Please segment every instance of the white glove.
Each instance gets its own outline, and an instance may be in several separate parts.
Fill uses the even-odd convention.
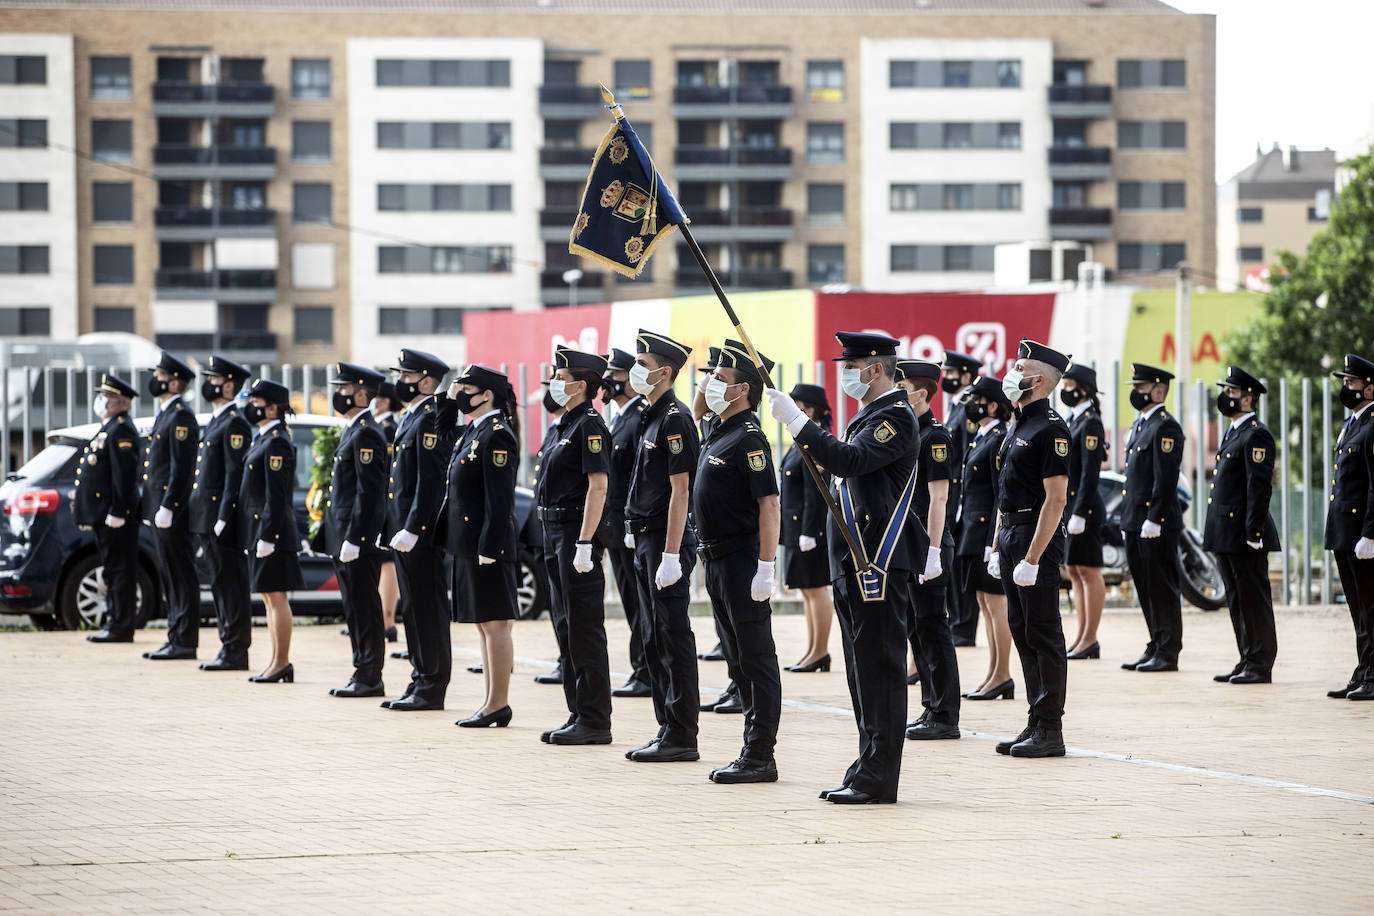
[[[921,583],[938,578],[942,572],[941,556],[939,547],[932,546],[928,548],[928,552],[927,559],[924,570],[918,577],[918,582]]]
[[[775,562],[759,560],[756,572],[751,582],[750,589],[751,598],[757,602],[767,601],[771,596],[775,586]]]
[[[1374,538],[1361,537],[1355,546],[1355,555],[1357,559],[1364,560],[1374,559]]]
[[[1248,546],[1255,550],[1263,550],[1263,545],[1262,541],[1247,541],[1247,546]]]
[[[805,427],[808,420],[806,416],[787,393],[774,388],[769,388],[764,391],[769,404],[769,412],[775,420],[785,425],[791,434],[795,436]]]
[[[983,558],[983,562],[986,564],[990,562],[994,554],[994,549],[991,547],[985,547]]]
[[[452,382],[447,390],[447,398],[450,400],[457,400],[461,392],[461,384],[456,381]]]
[[[1160,525],[1151,521],[1147,520],[1142,523],[1140,531],[1140,537],[1148,539],[1158,538],[1161,534],[1162,529]]]
[[[213,530],[214,535],[217,537],[221,536],[227,525],[226,520],[221,519],[216,521]]]
[[[635,535],[630,533],[626,533],[623,542],[627,549],[634,550],[636,545]]]
[[[710,381],[713,376],[713,372],[706,372],[701,374],[697,387],[697,391],[704,396]]]
[[[1000,554],[993,553],[987,563],[987,569],[989,574],[994,578],[1001,579],[1000,558]]]
[[[584,574],[591,572],[593,568],[592,551],[592,543],[578,543],[576,546],[575,555],[573,561],[573,567],[576,572]]]
[[[1013,581],[1017,586],[1028,587],[1035,585],[1038,575],[1038,564],[1031,564],[1024,559],[1018,563],[1013,572]]]
[[[255,553],[257,558],[264,558],[270,556],[275,550],[275,544],[261,540],[256,543],[256,549]]]
[[[801,552],[808,552],[817,548],[817,539],[806,535],[800,535],[798,541],[798,547]]]
[[[340,548],[339,557],[340,562],[347,564],[357,559],[360,555],[360,546],[348,541],[344,541]]]
[[[111,514],[107,514],[104,522],[106,527],[113,529],[117,529],[123,527],[127,521],[124,518],[115,516]]]
[[[495,559],[479,555],[478,558],[478,565],[481,566],[493,565],[497,562]]]
[[[1067,527],[1067,533],[1071,535],[1077,535],[1081,534],[1085,531],[1086,523],[1085,519],[1078,515],[1072,515],[1069,520]]]
[[[661,560],[655,575],[655,583],[658,589],[663,589],[669,587],[681,579],[682,573],[679,557],[675,554],[665,553],[661,555]]]
[[[389,546],[398,552],[407,553],[413,549],[418,540],[418,536],[404,529],[395,534],[391,540]]]
[[[166,529],[171,527],[173,516],[172,510],[164,506],[159,508],[155,514],[154,523],[157,528],[162,529]]]

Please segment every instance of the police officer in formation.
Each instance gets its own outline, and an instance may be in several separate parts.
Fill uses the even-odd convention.
[[[370,406],[374,418],[383,432],[387,443],[386,466],[390,465],[393,444],[398,426],[397,416],[403,407],[395,398],[395,386],[391,381],[383,380]],[[389,550],[385,550],[382,557],[379,578],[386,642],[397,642],[399,636],[396,625],[396,608],[399,596],[395,565],[392,554]],[[407,657],[406,652],[395,652],[392,657]]]
[[[1102,422],[1095,369],[1074,363],[1065,373],[1061,384],[1060,399],[1069,410],[1070,448],[1066,566],[1071,582],[1078,627],[1075,639],[1069,646],[1068,659],[1093,659],[1101,657],[1097,631],[1105,600],[1105,586],[1102,573],[1103,559],[1102,525],[1106,515],[1105,504],[1098,485],[1101,467],[1107,452],[1105,429]]]
[[[905,613],[909,602],[908,575],[926,566],[926,553],[913,554],[909,512],[916,485],[916,463],[920,445],[917,424],[904,392],[895,386],[897,340],[886,335],[840,332],[836,336],[842,348],[838,375],[843,392],[862,403],[841,441],[811,422],[787,394],[769,388],[768,398],[772,415],[786,426],[802,448],[841,480],[833,493],[845,514],[845,525],[863,552],[857,565],[844,534],[832,520],[828,528],[835,607],[841,626],[850,692],[860,734],[860,752],[839,787],[821,792],[822,798],[836,804],[895,803],[897,795],[907,710]]]
[[[562,680],[569,716],[564,725],[542,734],[544,742],[561,746],[611,743],[611,689],[604,615],[605,582],[602,562],[603,546],[598,538],[611,470],[612,435],[592,401],[608,365],[606,357],[558,346],[553,357],[554,376],[549,385],[549,395],[564,412],[541,454],[538,486],[535,494],[544,540],[544,561],[550,589],[562,599],[552,606],[554,629],[562,662]]]
[[[99,643],[132,643],[137,622],[138,519],[139,507],[138,474],[141,440],[128,413],[137,390],[121,379],[106,373],[95,391],[92,408],[103,424],[85,448],[76,471],[73,508],[77,525],[93,530],[106,584],[107,613],[101,630],[86,637],[89,641]]]
[[[1325,536],[1325,547],[1332,551],[1354,627],[1357,663],[1346,686],[1327,691],[1331,699],[1374,700],[1374,410],[1374,361],[1352,354],[1346,354],[1341,369],[1333,373],[1340,381],[1339,399],[1343,407],[1351,411],[1334,443],[1332,488],[1329,500]]]
[[[190,535],[188,511],[200,431],[194,413],[184,402],[182,396],[196,375],[189,367],[164,350],[147,388],[158,402],[156,419],[147,440],[144,467],[142,501],[144,523],[154,525],[159,561],[156,565],[163,605],[167,610],[167,643],[143,656],[154,660],[195,659],[198,644],[200,593],[194,565],[194,545]]]
[[[1125,483],[1121,513],[1121,525],[1125,541],[1126,557],[1150,638],[1140,659],[1122,664],[1123,669],[1145,672],[1176,671],[1182,643],[1181,597],[1178,549],[1183,523],[1177,488],[1185,441],[1182,428],[1163,405],[1174,375],[1162,369],[1134,362],[1129,400],[1138,413],[1125,446]]]
[[[770,782],[778,780],[774,756],[781,705],[780,674],[771,627],[771,597],[775,584],[775,559],[780,529],[778,489],[770,445],[754,415],[774,364],[760,354],[762,373],[743,346],[727,345],[719,349],[717,363],[704,388],[705,403],[716,420],[701,447],[697,465],[693,509],[708,592],[712,599],[714,619],[731,679],[737,690],[744,718],[744,744],[738,759],[709,773],[708,779],[719,784]]]
[[[951,439],[951,470],[948,503],[954,512],[960,506],[964,462],[978,429],[978,423],[966,415],[974,384],[984,365],[977,357],[947,349],[942,369],[941,389],[947,396],[944,425]],[[956,646],[975,646],[980,613],[980,608],[970,576],[956,573],[946,592],[947,608]]]
[[[549,420],[541,444],[536,454],[533,475],[532,488],[537,492],[540,487],[545,467],[544,456],[550,451],[557,440],[559,423],[566,409],[554,399],[549,389],[551,379],[541,381],[544,391],[542,397],[542,407]],[[563,620],[563,595],[550,587],[548,593],[550,623],[554,630],[557,643],[557,621]],[[536,675],[532,678],[537,684],[560,685],[564,683],[563,671],[564,659],[560,653],[557,663],[551,671]],[[481,671],[481,665],[469,667],[469,671]],[[623,527],[617,537],[623,540]]]
[[[911,600],[906,613],[908,634],[921,687],[922,715],[905,730],[909,740],[959,739],[960,696],[958,665],[946,603],[948,584],[952,577],[954,542],[948,522],[952,514],[948,501],[951,476],[951,436],[943,424],[935,417],[930,405],[940,385],[941,367],[935,363],[907,360],[898,362],[898,379],[916,418],[920,442],[916,488],[911,505],[912,519],[927,533],[928,545],[924,568],[918,572],[913,569],[910,582]]]
[[[212,355],[202,372],[201,397],[211,405],[212,416],[201,432],[189,508],[189,528],[199,541],[208,569],[221,646],[217,659],[200,665],[201,670],[249,670],[248,652],[251,641],[251,606],[248,559],[240,544],[238,504],[246,457],[252,440],[252,427],[239,413],[234,401],[252,374],[246,367],[220,356]]]
[[[1067,659],[1059,609],[1060,568],[1066,558],[1063,513],[1067,503],[1069,427],[1052,408],[1050,398],[1070,362],[1066,356],[1042,344],[1024,339],[1019,344],[1017,361],[1003,379],[1003,393],[1017,405],[1017,418],[1003,440],[998,458],[998,523],[988,571],[1002,578],[1006,587],[1008,622],[1021,662],[1029,708],[1028,725],[1016,738],[998,743],[996,752],[1018,757],[1058,757],[1066,754],[1061,729],[1066,697]]]
[[[346,686],[331,689],[331,695],[344,698],[384,696],[383,671],[385,648],[385,628],[379,582],[384,551],[379,544],[387,502],[387,437],[368,407],[385,379],[382,372],[347,362],[338,362],[334,368],[332,407],[345,423],[335,452],[323,521],[326,550],[333,559],[352,649],[353,672]]]
[[[1238,366],[1230,366],[1226,378],[1217,383],[1221,388],[1216,401],[1218,412],[1231,421],[1218,445],[1204,529],[1204,547],[1217,556],[1240,658],[1232,670],[1215,676],[1213,680],[1238,684],[1270,683],[1277,650],[1275,623],[1268,569],[1268,552],[1280,549],[1277,528],[1268,510],[1274,482],[1275,442],[1269,431],[1255,414],[1257,399],[1267,390],[1259,380]]]
[[[636,358],[626,351],[613,348],[607,359],[607,368],[601,384],[601,398],[604,403],[615,405],[617,409],[610,423],[610,471],[602,524],[604,544],[629,629],[629,646],[630,676],[626,683],[611,690],[614,697],[651,697],[650,678],[642,639],[643,625],[639,620],[640,608],[634,570],[634,552],[624,546],[625,505],[642,427],[642,415],[648,404],[644,397],[628,387],[629,374]]]

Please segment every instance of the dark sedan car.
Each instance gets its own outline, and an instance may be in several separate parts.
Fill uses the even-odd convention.
[[[105,584],[92,533],[77,528],[69,504],[74,492],[75,472],[80,453],[99,426],[95,423],[50,431],[47,446],[0,485],[0,613],[28,614],[37,628],[99,628],[106,611]],[[302,542],[301,565],[307,589],[290,594],[293,611],[300,615],[340,614],[338,590],[330,558],[305,547],[309,518],[305,503],[313,462],[312,445],[317,428],[340,423],[336,418],[299,414],[291,424],[298,455],[295,506]],[[532,508],[532,492],[521,487],[516,494],[515,510],[522,543],[520,597],[522,617],[537,617],[548,604],[543,575],[539,574],[541,533]],[[158,600],[156,584],[156,548],[151,526],[140,526],[138,590],[138,625],[166,614]],[[204,564],[198,557],[197,566],[202,585],[202,611],[213,617]],[[152,418],[136,419],[141,434],[150,430]]]

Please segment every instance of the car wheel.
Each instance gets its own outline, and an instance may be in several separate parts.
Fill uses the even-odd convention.
[[[63,626],[67,629],[100,629],[104,624],[107,612],[107,589],[103,567],[97,554],[89,554],[74,564],[65,577],[59,590],[56,611]],[[141,627],[145,625],[156,602],[156,593],[150,574],[140,565],[136,581],[136,603],[135,626]]]
[[[537,619],[547,607],[548,601],[547,590],[543,571],[535,554],[529,550],[521,550],[520,555],[517,589],[518,608],[520,619]]]
[[[1226,606],[1227,599],[1225,583],[1221,576],[1216,558],[1202,546],[1200,538],[1191,530],[1185,530],[1180,540],[1179,552],[1180,572],[1180,589],[1183,596],[1188,602],[1204,611],[1216,611]]]

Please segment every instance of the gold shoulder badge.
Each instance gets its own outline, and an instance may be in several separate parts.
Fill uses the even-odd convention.
[[[438,435],[434,433],[424,433],[422,436],[422,445],[424,449],[431,450],[437,446]]]
[[[678,454],[682,452],[683,446],[681,435],[675,434],[667,436],[667,444],[669,451],[673,454]]]
[[[748,452],[747,456],[750,468],[757,472],[761,472],[765,470],[766,464],[765,452],[761,450],[759,451]]]
[[[882,421],[874,432],[874,437],[877,442],[884,443],[890,440],[896,435],[896,430],[886,421]]]
[[[362,464],[370,464],[373,458],[374,450],[370,448],[359,448],[359,459]]]
[[[966,421],[966,422],[966,428],[967,432],[972,433],[976,433],[978,428],[977,422],[970,420]]]
[[[283,466],[283,456],[269,456],[269,468],[273,471],[280,471]]]
[[[1085,447],[1090,451],[1096,451],[1099,444],[1099,437],[1094,435],[1087,435],[1085,438]]]
[[[175,429],[175,438],[179,441],[184,441],[187,439],[189,432],[189,427],[183,426],[177,426]]]
[[[1062,438],[1055,438],[1054,442],[1056,454],[1061,457],[1066,457],[1069,452],[1069,444],[1068,439]]]
[[[931,457],[934,462],[939,463],[945,463],[948,459],[948,447],[944,444],[933,444],[931,447]]]
[[[599,434],[587,437],[587,447],[589,452],[593,454],[599,454],[602,450],[602,438]]]
[[[492,464],[496,467],[502,467],[506,466],[508,459],[508,454],[507,450],[498,450],[494,449],[491,453]]]
[[[1252,460],[1256,463],[1263,463],[1266,455],[1266,448],[1261,447],[1252,449]]]
[[[244,444],[244,436],[241,434],[231,434],[229,438],[230,447],[235,450],[238,450],[242,448]]]
[[[1169,455],[1174,449],[1175,439],[1166,437],[1161,439],[1160,443],[1162,452]]]

